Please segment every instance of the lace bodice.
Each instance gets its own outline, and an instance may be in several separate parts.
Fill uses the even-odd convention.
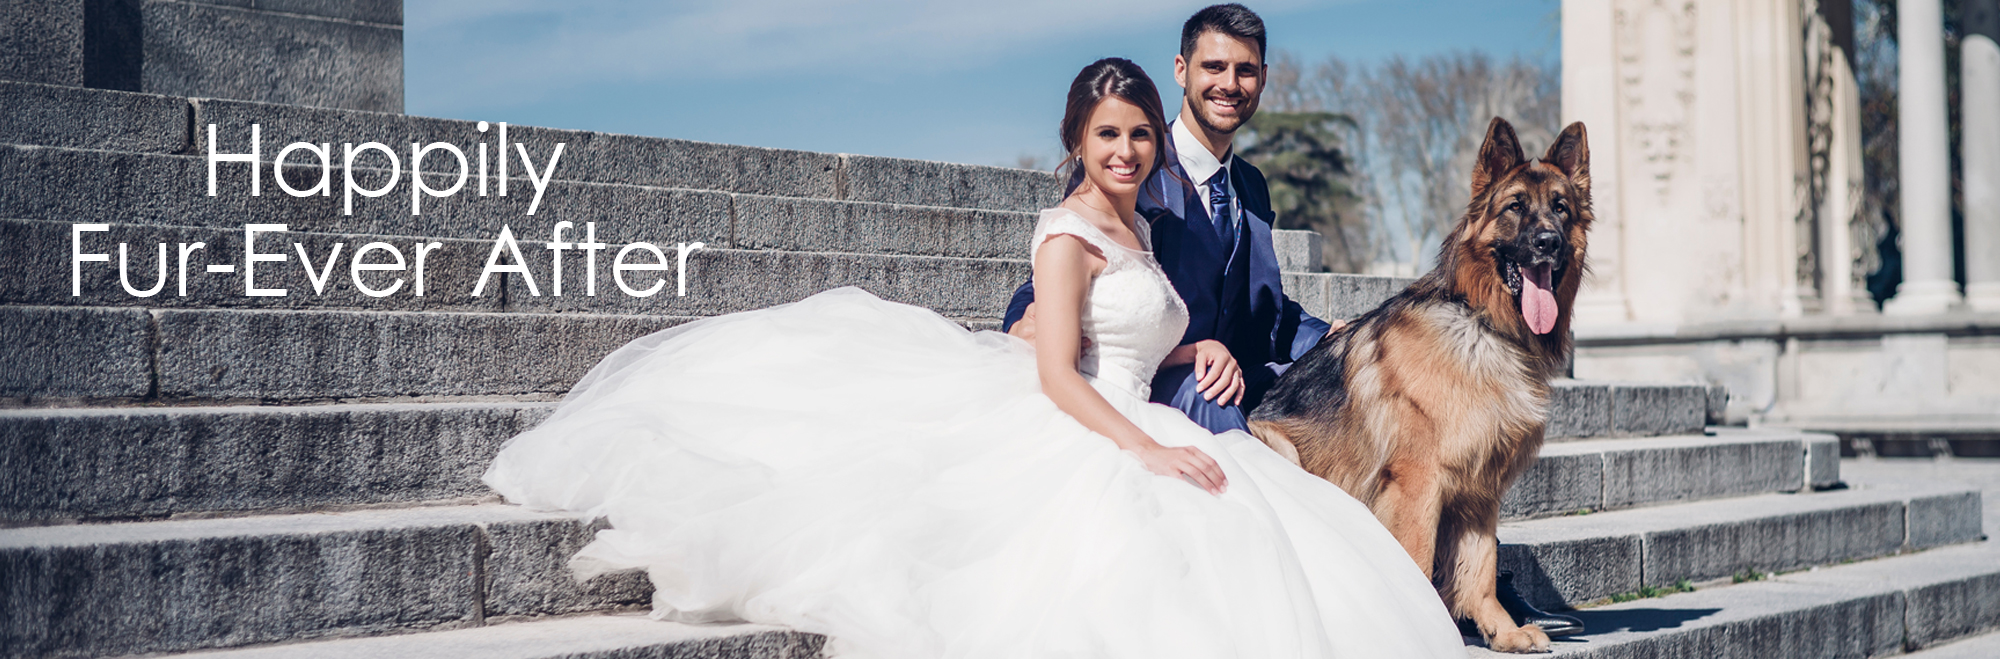
[[[1189,318],[1187,308],[1151,252],[1132,249],[1116,242],[1074,211],[1061,208],[1043,209],[1033,240],[1034,252],[1053,234],[1073,235],[1098,248],[1108,263],[1091,283],[1081,323],[1083,334],[1090,342],[1079,358],[1077,370],[1095,383],[1115,387],[1144,400],[1149,396],[1150,384],[1159,364],[1183,337]],[[1135,226],[1142,246],[1152,247],[1148,223],[1141,221]]]

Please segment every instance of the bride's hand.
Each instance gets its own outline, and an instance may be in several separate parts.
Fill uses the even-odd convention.
[[[1151,447],[1140,449],[1135,452],[1145,467],[1155,474],[1171,477],[1183,477],[1212,494],[1219,495],[1226,491],[1227,483],[1223,472],[1215,461],[1197,448],[1191,446],[1171,448],[1155,444]]]
[[[1232,405],[1239,404],[1245,389],[1241,368],[1226,346],[1216,340],[1203,340],[1194,344],[1195,354],[1193,362],[1195,375],[1198,381],[1198,389],[1206,400],[1214,401],[1219,405]]]

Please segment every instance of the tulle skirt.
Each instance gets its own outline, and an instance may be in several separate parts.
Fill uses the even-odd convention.
[[[1411,560],[1368,510],[1335,486],[1306,474],[1245,433],[1212,435],[1176,411],[1116,387],[1098,386],[1113,405],[1164,446],[1196,446],[1222,464],[1230,486],[1222,496],[1146,471],[1138,460],[1060,411],[1040,390],[1030,345],[1000,332],[969,332],[928,310],[884,301],[857,289],[837,289],[788,305],[697,321],[638,339],[610,355],[584,378],[546,422],[506,443],[484,480],[513,503],[607,518],[611,525],[571,561],[581,576],[642,567],[655,585],[654,615],[681,621],[748,620],[826,634],[833,656],[882,658],[1035,657],[1464,657],[1462,642],[1438,597]]]

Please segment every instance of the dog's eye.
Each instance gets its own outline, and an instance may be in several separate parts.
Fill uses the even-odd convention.
[[[1566,215],[1568,214],[1567,204],[1560,200],[1558,200],[1553,206],[1553,210],[1559,214]]]
[[[1525,210],[1524,206],[1519,202],[1513,202],[1505,209],[1510,213],[1518,215],[1523,214]]]

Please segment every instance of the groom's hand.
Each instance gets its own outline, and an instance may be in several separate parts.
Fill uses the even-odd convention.
[[[1329,322],[1330,327],[1323,338],[1332,336],[1348,326],[1348,321],[1340,319],[1335,319],[1327,322]]]
[[[1225,345],[1216,340],[1203,340],[1194,344],[1195,354],[1193,362],[1199,390],[1205,400],[1213,401],[1218,405],[1238,405],[1246,388],[1240,366]]]
[[[1036,337],[1035,324],[1037,305],[1031,302],[1024,310],[1022,317],[1015,322],[1008,330],[1008,334],[1024,340],[1033,345]]]

